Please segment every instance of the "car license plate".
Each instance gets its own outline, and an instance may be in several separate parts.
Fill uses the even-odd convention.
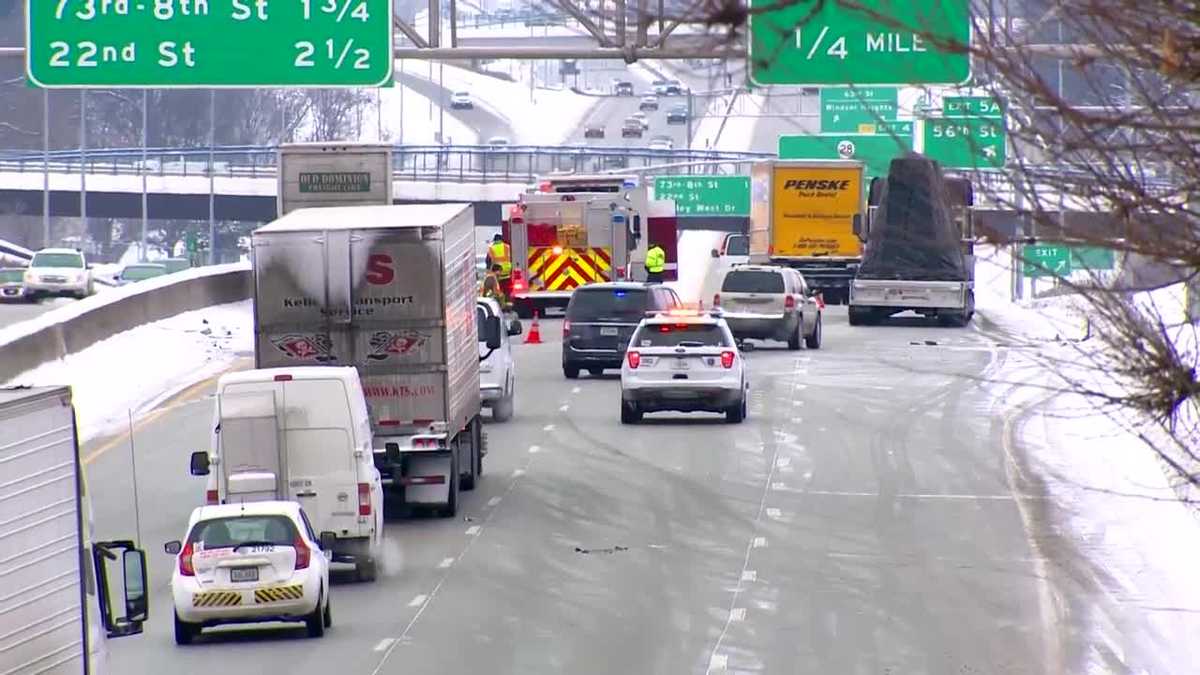
[[[675,361],[673,368],[677,370],[687,370],[689,367],[689,362],[685,359],[680,358]]]
[[[231,582],[247,582],[258,581],[259,577],[259,571],[257,567],[242,567],[238,568],[231,568],[230,573]]]
[[[616,327],[600,327],[600,336],[619,336],[619,329]]]

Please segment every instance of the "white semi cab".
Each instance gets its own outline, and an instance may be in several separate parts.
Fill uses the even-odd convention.
[[[479,298],[476,302],[476,321],[481,328],[479,334],[480,374],[480,388],[483,405],[491,410],[494,422],[507,422],[513,414],[516,381],[514,361],[511,348],[511,337],[522,333],[523,327],[516,317],[508,321],[506,330],[502,331],[500,347],[496,349],[490,348],[487,343],[486,326],[493,317],[503,322],[505,318],[499,303],[493,298]]]
[[[71,391],[66,387],[0,389],[0,673],[19,675],[108,675],[107,638],[139,634],[148,616],[148,589],[144,554],[130,541],[93,542],[91,513],[77,440]]]
[[[301,504],[318,532],[333,532],[334,562],[354,564],[360,581],[374,580],[383,531],[381,475],[374,465],[370,420],[358,373],[351,367],[298,367],[255,370],[225,374],[218,381],[210,451],[198,451],[191,456],[191,473],[209,476],[205,500],[210,504],[230,504],[287,499]]]
[[[369,411],[375,461],[384,481],[384,498],[390,508],[405,506],[432,508],[447,516],[457,513],[459,489],[473,489],[482,471],[483,448],[474,251],[474,208],[464,204],[299,209],[253,233],[254,307],[256,332],[255,355],[258,368],[309,366],[352,366],[358,370]],[[492,317],[482,329],[488,346],[500,347],[500,321]]]

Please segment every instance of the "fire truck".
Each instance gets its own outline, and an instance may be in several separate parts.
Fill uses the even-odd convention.
[[[546,179],[520,196],[519,202],[511,207],[502,227],[502,237],[510,244],[513,264],[512,291],[514,308],[522,318],[530,318],[535,311],[544,316],[547,307],[565,308],[574,289],[583,285],[614,280],[640,280],[646,278],[643,266],[647,247],[642,227],[649,205],[648,188],[637,176],[557,176]]]

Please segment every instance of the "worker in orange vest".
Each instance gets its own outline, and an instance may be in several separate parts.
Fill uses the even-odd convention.
[[[508,243],[504,242],[501,234],[496,234],[486,256],[486,263],[489,269],[499,265],[498,277],[502,291],[506,297],[511,296],[512,276],[512,264],[511,249]]]

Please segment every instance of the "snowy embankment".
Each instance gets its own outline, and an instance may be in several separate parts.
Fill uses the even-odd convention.
[[[44,364],[11,380],[8,385],[68,385],[72,387],[81,439],[85,441],[116,431],[128,424],[131,412],[134,418],[184,389],[228,370],[239,357],[253,355],[253,334],[250,299],[188,312],[122,332],[57,361]]]
[[[1036,484],[1047,493],[1045,505],[1024,510],[1038,515],[1026,523],[1036,547],[1053,547],[1054,565],[1048,568],[1047,580],[1062,599],[1080,592],[1095,596],[1096,631],[1091,644],[1104,644],[1103,622],[1115,621],[1124,633],[1153,636],[1190,651],[1190,663],[1200,663],[1200,646],[1193,638],[1200,625],[1200,586],[1194,582],[1196,560],[1200,560],[1200,527],[1195,509],[1200,492],[1179,484],[1178,472],[1168,467],[1166,457],[1195,474],[1200,467],[1155,424],[1079,392],[1083,389],[1117,394],[1122,390],[1102,366],[1111,356],[1096,334],[1106,328],[1093,321],[1089,334],[1087,304],[1076,295],[1011,302],[1012,253],[983,250],[977,276],[979,314],[1009,336],[996,350],[1002,366],[992,373],[996,395],[1006,406],[1005,426],[1014,439],[1008,460],[1025,490]],[[1181,287],[1176,286],[1136,295],[1134,300],[1171,340],[1186,362],[1197,363],[1196,326],[1186,323]],[[1094,649],[1080,657],[1087,664],[1075,672],[1110,672],[1104,655]],[[1180,407],[1177,430],[1198,429],[1195,400]],[[1200,438],[1193,436],[1187,442],[1194,454]],[[1073,607],[1057,607],[1055,611],[1072,612]]]

